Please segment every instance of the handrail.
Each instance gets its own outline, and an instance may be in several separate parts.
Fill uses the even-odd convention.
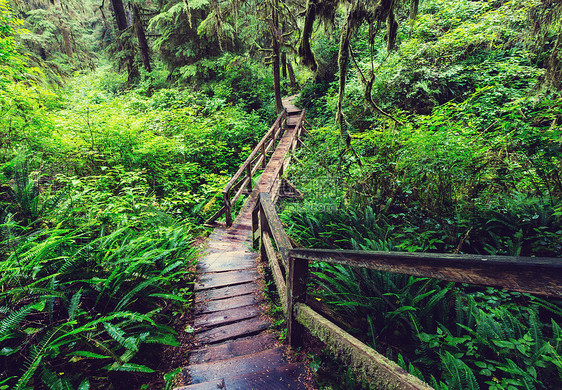
[[[347,265],[360,268],[368,268],[383,271],[437,279],[448,281],[501,288],[527,293],[562,298],[562,258],[496,256],[460,254],[370,251],[331,250],[300,248],[289,251],[289,257],[296,260],[315,261]]]
[[[305,327],[325,343],[340,357],[344,357],[361,377],[376,388],[421,389],[432,389],[428,385],[409,374],[368,346],[341,329],[322,314],[321,305],[308,306],[306,290],[309,272],[308,268],[309,262],[317,261],[439,279],[449,281],[504,288],[510,290],[562,298],[562,258],[544,258],[445,254],[441,253],[388,252],[314,249],[308,248],[293,248],[276,211],[272,196],[260,192],[253,216],[254,247],[261,247],[262,260],[268,259],[287,319],[287,338],[292,346],[297,347],[301,345],[303,333]]]
[[[274,172],[273,177],[266,190],[272,197],[273,202],[275,203],[279,195],[279,189],[280,191],[282,177],[286,169],[290,163],[292,159],[292,154],[288,153],[290,154],[285,155],[282,164],[279,164]],[[290,142],[289,152],[294,151],[300,144],[301,137],[304,130],[302,125],[305,114],[305,110],[303,110],[296,123],[295,128],[296,131],[293,134],[292,138],[289,140]]]
[[[224,201],[224,206],[206,221],[206,224],[212,224],[223,214],[225,213],[226,225],[231,226],[233,221],[232,216],[232,211],[238,200],[244,191],[252,191],[252,179],[257,170],[265,168],[267,161],[267,154],[272,147],[274,147],[276,141],[281,137],[287,122],[287,110],[284,109],[269,130],[262,138],[224,188],[222,192]],[[233,197],[230,192],[236,191]],[[259,152],[259,158],[254,159]]]
[[[496,287],[548,296],[562,297],[562,259],[498,256],[465,255],[426,253],[328,250],[305,248],[293,248],[290,240],[275,209],[275,204],[282,187],[283,174],[291,161],[291,152],[282,156],[283,160],[273,171],[271,180],[263,193],[254,191],[257,201],[252,212],[252,237],[254,248],[260,248],[261,260],[268,260],[287,320],[287,338],[292,346],[300,346],[305,327],[332,349],[339,357],[344,358],[360,377],[370,383],[376,388],[418,390],[432,388],[343,330],[326,318],[324,307],[307,298],[308,268],[309,262],[316,261],[438,279],[449,281]],[[232,225],[232,209],[244,190],[252,190],[252,179],[257,170],[266,168],[268,153],[280,137],[288,122],[288,115],[285,109],[223,190],[225,206],[207,222],[213,222],[224,212],[227,226]],[[289,140],[289,152],[295,150],[300,144],[306,121],[303,111]]]

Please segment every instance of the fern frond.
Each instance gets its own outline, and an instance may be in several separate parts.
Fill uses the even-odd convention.
[[[117,371],[134,372],[138,372],[151,373],[155,371],[143,365],[141,365],[130,363],[118,364],[120,363],[114,363],[112,364],[104,367],[104,369],[111,371]]]
[[[42,370],[41,378],[44,384],[51,390],[74,390],[73,387],[67,379],[63,377],[58,377],[55,373],[48,369],[44,367]]]
[[[38,302],[31,304],[27,305],[14,312],[13,312],[0,322],[0,341],[4,340],[9,337],[12,330],[18,326],[25,318],[29,314],[33,311],[40,311],[44,309],[44,302]]]
[[[159,277],[153,277],[137,285],[124,296],[115,307],[115,311],[119,311],[123,309],[123,308],[130,300],[135,294],[147,287],[154,284],[163,278]]]
[[[446,352],[442,359],[443,366],[446,374],[448,387],[452,390],[479,390],[479,385],[471,369],[462,361],[456,358],[448,352]]]
[[[119,345],[128,350],[131,350],[138,353],[138,339],[134,337],[130,337],[126,338],[124,337],[125,333],[122,329],[108,322],[104,322],[103,325],[107,332],[110,337],[117,341]]]
[[[49,331],[37,345],[32,346],[30,354],[27,360],[28,361],[27,368],[24,374],[20,378],[15,387],[14,390],[20,390],[24,388],[31,379],[42,361],[47,349],[51,346],[51,339],[55,336],[59,329],[54,329]]]
[[[77,292],[72,296],[68,310],[69,321],[73,321],[75,319],[78,308],[82,294],[82,288],[80,288],[78,292]]]
[[[90,383],[88,379],[84,379],[80,384],[77,390],[90,390]]]

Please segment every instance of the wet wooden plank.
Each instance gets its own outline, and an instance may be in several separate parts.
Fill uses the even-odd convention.
[[[256,317],[261,314],[261,310],[259,306],[255,305],[250,305],[236,308],[223,310],[202,314],[197,316],[194,321],[194,325],[197,329],[210,328],[227,324]]]
[[[198,268],[201,273],[231,271],[236,270],[249,269],[255,267],[257,255],[246,250],[241,251],[233,251],[212,253],[205,256],[198,261]]]
[[[270,323],[260,318],[253,318],[248,320],[244,320],[237,323],[222,326],[198,333],[195,335],[195,339],[198,345],[207,344],[213,344],[232,339],[250,336],[258,333],[268,328]]]
[[[195,292],[195,303],[198,304],[202,302],[214,300],[219,300],[227,298],[231,298],[243,295],[251,294],[257,292],[257,285],[253,282],[232,286],[228,286],[215,289],[203,290]]]
[[[205,250],[206,255],[226,252],[231,251],[238,251],[249,250],[251,246],[249,241],[245,240],[238,243],[225,242],[214,244],[210,244]]]
[[[562,297],[562,258],[541,258],[501,256],[444,254],[397,252],[357,251],[340,251],[313,249],[297,249],[289,251],[291,256],[308,260],[334,263],[374,269],[384,271],[478,285],[498,287],[510,290],[549,296]]]
[[[262,302],[262,298],[255,294],[248,294],[246,295],[236,296],[218,300],[214,300],[199,304],[197,309],[196,307],[196,312],[200,314],[209,313],[238,308],[246,306],[256,305]]]
[[[205,274],[201,275],[198,281],[195,285],[194,290],[196,291],[227,286],[232,285],[240,284],[253,281],[259,278],[258,272],[254,270],[240,270],[236,271],[231,271],[216,273]]]
[[[236,340],[210,346],[197,350],[191,352],[189,356],[189,364],[195,364],[208,363],[220,360],[228,359],[239,356],[251,354],[273,348],[276,344],[276,339],[271,333],[265,332],[245,339]]]
[[[284,359],[280,348],[276,348],[242,356],[211,363],[192,365],[185,369],[191,378],[191,383],[193,384],[206,382],[215,379],[245,374],[264,370],[287,363]]]
[[[203,347],[189,355],[190,366],[184,372],[193,379],[193,384],[179,389],[264,389],[305,389],[304,382],[298,377],[305,371],[302,365],[288,364],[284,360],[281,347],[275,347],[276,341],[272,334],[264,332],[271,324],[260,316],[259,304],[263,300],[255,282],[259,275],[255,270],[256,254],[251,251],[251,214],[260,192],[268,191],[282,172],[296,135],[296,129],[278,130],[279,123],[287,123],[287,127],[298,123],[301,111],[286,99],[290,115],[286,113],[280,116],[270,130],[271,134],[278,133],[281,138],[261,176],[243,205],[231,228],[219,227],[209,237],[205,254],[198,265],[199,271],[204,273],[195,287],[196,316],[193,324],[198,330],[195,335],[195,342]],[[237,188],[236,176],[241,177],[250,161],[263,158],[252,155],[227,186],[234,192]],[[268,145],[273,146],[275,142],[262,140],[263,145],[257,145],[261,152]]]
[[[224,188],[223,193],[228,192],[235,184],[238,180],[245,172],[247,167],[251,162],[257,153],[260,151],[262,143],[266,142],[267,139],[277,132],[281,124],[285,119],[287,114],[284,110],[278,117],[268,132],[264,136],[246,159],[244,163],[240,166],[238,170]]]
[[[304,375],[304,369],[299,365],[293,363],[289,363],[281,366],[273,367],[267,370],[236,376],[221,378],[217,380],[207,382],[178,388],[177,390],[215,390],[219,389],[234,390],[305,390],[309,388],[304,384],[305,380],[301,379]]]

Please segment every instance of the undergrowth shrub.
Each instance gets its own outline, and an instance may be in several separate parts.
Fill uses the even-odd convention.
[[[529,294],[443,282],[437,280],[317,262],[311,265],[312,280],[308,293],[330,308],[329,315],[349,332],[396,361],[406,370],[424,380],[436,389],[476,389],[486,386],[491,389],[508,389],[512,388],[547,389],[559,387],[562,382],[560,325],[562,310],[559,300],[538,298]],[[397,220],[383,213],[376,213],[369,207],[360,210],[338,207],[337,201],[316,201],[300,206],[296,204],[285,205],[282,217],[292,238],[300,245],[307,247],[386,251],[401,249],[402,237],[394,231],[402,228],[391,224]],[[431,249],[431,239],[422,233],[423,246],[417,250]],[[410,237],[418,233],[414,229]]]
[[[68,186],[60,189],[64,196],[48,193],[40,194],[37,181],[20,158],[5,171],[17,179],[12,182],[13,187],[23,186],[17,181],[26,175],[25,196],[14,192],[15,199],[21,199],[32,205],[30,216],[22,212],[21,201],[3,200],[1,205],[0,236],[1,243],[0,282],[3,287],[0,297],[0,361],[6,375],[1,384],[2,388],[24,389],[60,386],[68,388],[123,386],[130,376],[112,376],[110,372],[150,373],[154,371],[159,351],[154,345],[177,345],[172,323],[176,312],[190,305],[191,287],[196,256],[192,245],[193,229],[189,223],[181,223],[151,204],[146,192],[147,186],[141,175],[115,171],[101,177],[60,180]]]
[[[1,389],[56,388],[129,388],[161,368],[163,346],[178,345],[174,329],[177,314],[189,309],[192,302],[192,285],[196,255],[192,242],[202,231],[197,225],[220,207],[220,191],[268,127],[258,112],[249,113],[226,102],[219,104],[204,94],[175,89],[143,89],[126,91],[102,71],[77,77],[63,98],[50,105],[22,106],[28,118],[19,122],[14,119],[14,136],[0,146],[0,344],[0,363],[5,374],[0,381]],[[43,121],[34,123],[33,115],[40,113]]]

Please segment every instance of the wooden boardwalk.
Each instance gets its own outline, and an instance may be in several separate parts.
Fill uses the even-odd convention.
[[[194,321],[196,349],[189,353],[189,366],[182,370],[186,385],[175,389],[180,390],[196,389],[201,390],[221,389],[226,390],[310,389],[305,383],[305,368],[303,364],[289,362],[286,357],[286,350],[269,329],[271,324],[262,311],[263,289],[257,269],[259,254],[251,249],[251,232],[252,214],[259,192],[267,192],[280,165],[289,149],[295,126],[300,110],[291,103],[289,98],[284,103],[289,115],[287,128],[270,160],[234,222],[231,228],[217,227],[209,238],[205,252],[198,265],[199,279],[195,287],[195,317]]]

